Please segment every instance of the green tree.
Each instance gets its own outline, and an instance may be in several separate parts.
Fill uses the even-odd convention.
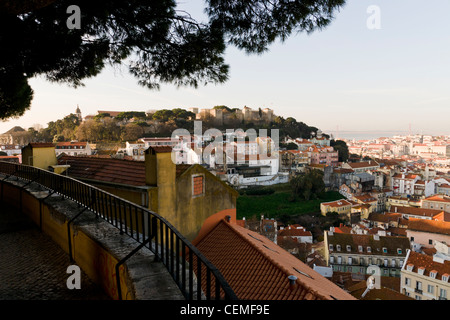
[[[298,198],[298,197],[305,200],[316,199],[325,191],[325,185],[323,179],[323,172],[319,170],[314,169],[307,173],[292,178],[290,182],[292,193],[294,199]]]
[[[225,63],[224,54],[227,46],[232,45],[248,53],[263,53],[273,42],[286,39],[292,34],[320,30],[329,25],[336,11],[344,5],[345,0],[318,0],[312,1],[258,0],[254,1],[242,0],[227,1],[221,0],[207,0],[204,7],[208,18],[203,22],[196,21],[189,13],[178,9],[176,0],[117,0],[99,1],[77,0],[22,0],[0,0],[0,7],[0,96],[0,119],[22,115],[30,106],[34,93],[27,80],[41,74],[50,81],[69,84],[75,87],[82,86],[84,80],[98,75],[107,64],[118,65],[129,60],[129,72],[136,77],[138,83],[152,89],[158,89],[161,83],[195,87],[212,83],[224,83],[228,78],[229,66]],[[67,8],[76,4],[81,10],[81,29],[71,29],[66,26]]]
[[[349,150],[347,145],[345,141],[341,140],[331,140],[330,142],[330,146],[331,146],[336,150],[338,151],[339,161],[342,162],[347,162],[347,161],[349,157]]]

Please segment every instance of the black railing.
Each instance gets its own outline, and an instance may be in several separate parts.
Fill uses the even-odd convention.
[[[185,298],[190,300],[211,299],[238,299],[233,291],[217,268],[194,246],[165,219],[153,211],[121,198],[93,186],[69,177],[30,166],[15,163],[0,161],[0,172],[6,176],[1,180],[6,180],[13,176],[26,182],[26,184],[37,183],[52,193],[56,193],[79,204],[84,208],[79,213],[89,210],[118,229],[121,234],[126,234],[137,242],[139,246],[117,264],[116,269],[132,255],[144,246],[154,253],[156,258],[163,263],[177,284]],[[120,299],[120,282],[117,278],[119,297]],[[77,218],[77,214],[70,222]]]

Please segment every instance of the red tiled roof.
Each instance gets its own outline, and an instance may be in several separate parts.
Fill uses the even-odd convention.
[[[368,167],[379,166],[379,164],[377,162],[373,161],[369,162],[371,163],[367,162],[349,162],[348,165],[352,168],[361,168]]]
[[[87,143],[88,142],[59,142],[55,145],[58,147],[59,146],[81,146],[86,147]]]
[[[67,164],[71,166],[68,170],[69,176],[78,179],[86,179],[121,184],[136,186],[145,186],[145,162],[125,159],[117,159],[92,156],[70,156],[64,155],[58,160],[58,164]],[[176,165],[176,177],[178,177],[193,165],[179,164],[181,165]]]
[[[433,256],[428,255],[419,253],[411,250],[407,261],[408,265],[412,265],[413,267],[412,272],[418,272],[418,268],[424,268],[423,276],[429,276],[431,271],[437,272],[436,279],[441,280],[443,275],[448,275],[450,272],[450,261],[448,260],[443,261],[443,263],[433,261]]]
[[[412,230],[426,232],[445,234],[450,235],[450,222],[422,219],[410,218],[409,221],[408,226],[408,230]]]
[[[279,236],[284,237],[284,236],[293,237],[308,236],[312,236],[311,232],[303,229],[288,228],[279,231]]]
[[[29,143],[29,147],[30,146],[33,148],[46,148],[52,147],[56,146],[52,143]]]
[[[428,209],[415,207],[395,206],[391,206],[389,212],[394,213],[399,213],[406,214],[423,216],[432,217],[443,212],[443,210],[432,209]]]
[[[431,196],[424,199],[424,201],[431,201],[446,202],[450,202],[450,198],[446,197],[441,197],[443,196],[434,195],[436,196]]]
[[[237,225],[221,221],[216,227],[197,244],[198,249],[218,268],[236,294],[239,299],[247,300],[355,300],[352,296],[310,268],[294,256],[275,244],[265,237]],[[291,290],[288,277],[293,274],[296,278],[295,287]]]
[[[172,152],[172,147],[170,146],[150,146],[149,149],[153,149],[156,153],[167,153]]]
[[[63,156],[58,160],[58,164],[66,164],[70,165],[68,172],[69,176],[78,179],[85,179],[136,186],[145,186],[145,163],[142,161],[134,161],[119,159],[92,157],[81,157]]]

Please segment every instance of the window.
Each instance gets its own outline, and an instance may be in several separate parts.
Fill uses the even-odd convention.
[[[363,252],[363,246],[359,245],[358,247],[358,251],[361,252]]]
[[[448,282],[449,279],[449,275],[448,274],[444,274],[442,277],[442,281],[447,282]]]
[[[337,252],[338,251],[342,250],[341,249],[341,246],[340,245],[336,245]]]
[[[410,287],[411,285],[411,279],[409,278],[405,278],[405,286],[406,286]]]
[[[421,267],[418,269],[418,274],[421,275],[423,275],[425,270],[425,268]]]
[[[416,281],[416,285],[415,292],[418,293],[422,294],[422,282],[418,281]]]
[[[402,250],[403,249],[399,248],[398,247],[397,252],[399,255],[402,254]]]
[[[387,253],[387,248],[385,247],[383,247],[382,251],[383,249],[383,253]]]
[[[429,244],[432,245],[433,244],[433,240],[431,239],[429,239]]]
[[[443,289],[440,289],[440,293],[439,298],[441,300],[446,300],[447,298],[447,290]]]
[[[349,245],[346,246],[347,252],[350,252],[351,250],[351,246]]]
[[[427,288],[427,292],[431,294],[434,294],[434,285],[428,285]]]
[[[203,196],[205,188],[204,187],[204,175],[193,175],[192,178],[192,193],[193,197]]]
[[[330,264],[333,264],[334,262],[334,256],[331,256],[330,259]]]
[[[412,271],[414,266],[413,264],[408,264],[407,266],[407,270],[410,271]]]
[[[333,244],[330,244],[329,247],[329,251],[333,251]]]
[[[370,253],[371,253],[371,247],[367,247],[367,252]]]
[[[438,271],[433,270],[431,272],[430,270],[430,275],[429,276],[434,279],[436,278],[437,272]]]

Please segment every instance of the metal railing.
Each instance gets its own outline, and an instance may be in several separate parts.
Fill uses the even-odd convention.
[[[79,204],[84,209],[69,221],[71,222],[86,210],[95,213],[96,217],[104,219],[119,230],[120,234],[125,234],[139,243],[138,247],[130,253],[116,265],[116,269],[141,248],[145,247],[155,254],[156,259],[162,262],[177,284],[185,298],[191,300],[210,299],[237,299],[236,295],[217,268],[194,246],[166,220],[155,212],[102,190],[96,187],[66,176],[57,174],[30,166],[10,162],[0,161],[0,172],[6,176],[1,180],[6,180],[13,176],[26,182],[26,185],[36,183],[45,188],[51,193],[56,193]],[[120,281],[117,277],[119,297],[121,299]],[[119,278],[119,272],[115,273]]]

